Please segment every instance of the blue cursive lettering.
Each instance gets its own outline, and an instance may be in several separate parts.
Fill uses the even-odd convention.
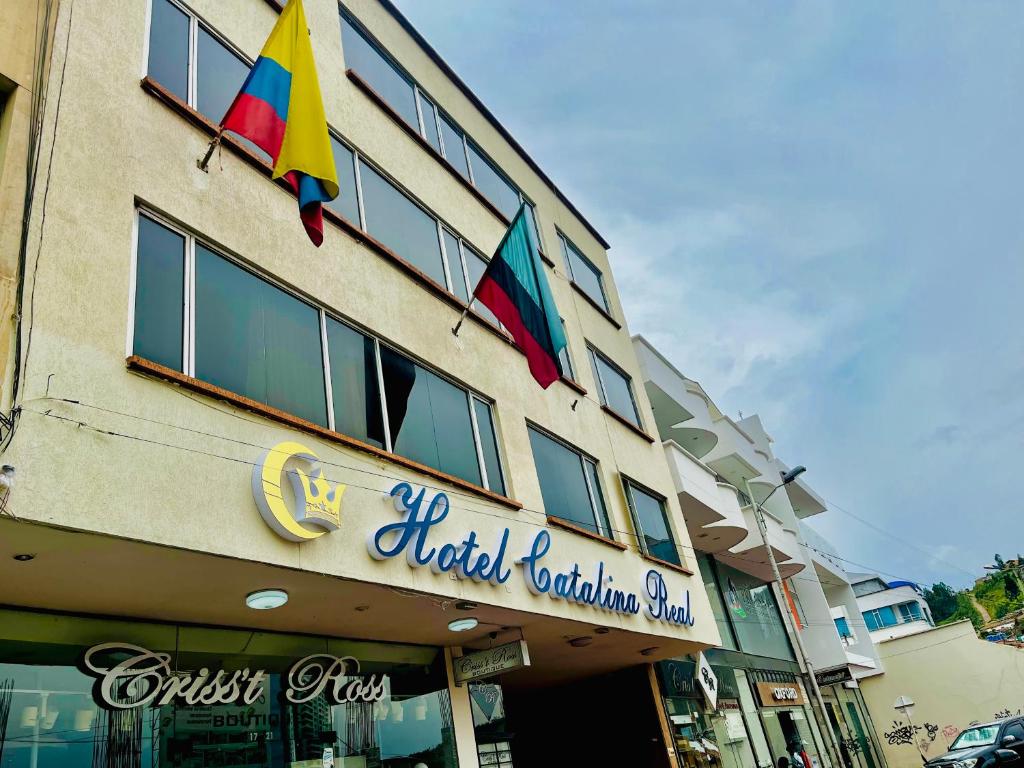
[[[693,626],[695,621],[690,608],[690,597],[689,590],[685,590],[685,604],[669,604],[668,599],[668,589],[663,577],[658,571],[649,570],[646,577],[646,587],[648,602],[646,609],[648,617],[654,620],[680,626]]]

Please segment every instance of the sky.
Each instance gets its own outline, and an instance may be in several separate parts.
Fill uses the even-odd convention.
[[[400,0],[398,6],[611,244],[609,255],[631,333],[642,333],[688,376],[699,381],[725,413],[760,414],[783,462],[808,466],[805,479],[831,506],[811,524],[837,545],[852,570],[881,570],[895,577],[967,586],[997,551],[1009,559],[1024,549],[1024,414],[1024,283],[1024,8],[1017,0],[804,2],[529,0]]]

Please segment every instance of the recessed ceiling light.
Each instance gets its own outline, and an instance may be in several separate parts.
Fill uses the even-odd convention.
[[[479,622],[475,617],[467,617],[451,621],[448,625],[448,629],[453,632],[462,632],[469,631],[476,628]]]
[[[25,562],[30,561],[35,559],[35,554],[23,553],[21,554],[17,554],[13,556],[13,559],[20,562]]]
[[[597,634],[608,634],[611,630],[607,627],[597,627],[593,630]]]
[[[469,611],[474,610],[478,607],[477,603],[470,601],[463,600],[456,602],[454,607],[458,610],[463,611]]]
[[[359,605],[355,607],[355,611],[360,612],[364,612],[369,610],[371,606],[367,605]]]
[[[288,600],[288,595],[286,591],[279,589],[266,589],[253,592],[247,595],[245,602],[248,607],[255,610],[267,610],[277,608],[286,604]]]
[[[640,654],[645,656],[649,656],[658,650],[658,647],[650,647],[640,650]]]
[[[593,642],[593,638],[589,636],[583,636],[579,637],[573,638],[568,641],[571,646],[576,647],[584,647],[589,645]]]

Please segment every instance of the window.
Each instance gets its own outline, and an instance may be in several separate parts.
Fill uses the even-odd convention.
[[[597,381],[601,403],[640,429],[641,425],[631,387],[631,380],[625,373],[592,347],[589,347],[589,352],[595,377]]]
[[[135,288],[133,354],[176,370],[181,370],[183,351],[184,293],[184,267],[185,237],[167,229],[144,217],[138,219],[138,237]]]
[[[342,39],[346,66],[359,74],[387,104],[391,106],[409,125],[419,130],[419,123],[417,114],[415,89],[411,81],[391,61],[346,14],[342,13],[341,19]]]
[[[393,251],[441,285],[447,285],[441,253],[436,220],[432,218],[366,163],[360,160],[359,169],[366,231]]]
[[[1013,736],[1017,742],[1024,742],[1024,726],[1022,726],[1020,722],[1009,723],[1003,734],[1004,738],[1007,736]]]
[[[837,631],[841,638],[852,638],[853,634],[845,617],[836,617],[834,620]]]
[[[578,451],[531,426],[528,430],[546,514],[572,523],[601,536],[612,538],[608,515],[598,476],[596,462]]]
[[[590,261],[563,235],[560,238],[568,271],[573,282],[580,290],[606,312],[610,314],[610,309],[604,289],[602,272]]]
[[[666,562],[681,565],[679,554],[669,524],[664,500],[641,488],[631,481],[624,479],[624,488],[640,546],[645,554]]]
[[[464,244],[463,251],[465,259],[468,283],[471,291],[475,291],[476,287],[483,276],[488,262],[474,250]],[[502,327],[496,316],[488,308],[478,301],[474,300],[471,307],[495,327]]]
[[[328,426],[319,315],[316,309],[199,244],[195,245],[195,376],[202,380],[321,425]]]
[[[361,227],[355,170],[355,157],[353,152],[332,135],[331,142],[336,172],[339,184],[339,196],[324,205],[339,214],[349,222],[357,227]]]
[[[923,620],[923,617],[920,606],[917,602],[908,602],[898,606],[901,621],[904,622],[918,621]]]
[[[420,92],[418,92],[423,135],[434,149],[440,153],[441,147],[438,129],[436,111],[433,103]]]
[[[132,353],[207,382],[502,494],[506,493],[491,403],[454,383],[246,269],[183,232],[179,232],[140,211],[138,221]]]
[[[218,122],[223,118],[247,77],[250,68],[248,64],[214,37],[209,31],[200,26],[198,30],[198,37],[196,61],[197,78],[196,83],[196,107],[203,114]]]
[[[463,135],[447,117],[442,114],[440,118],[441,134],[443,138],[443,154],[447,161],[452,164],[465,179],[469,180],[470,176]]]
[[[869,631],[875,631],[886,627],[893,626],[898,623],[896,617],[894,610],[891,606],[883,606],[883,607],[862,613]]]
[[[342,11],[342,40],[347,66],[354,71],[428,143],[444,157],[463,177],[477,188],[509,220],[514,216],[523,200],[520,192],[447,115],[427,96],[407,73],[383,51],[346,11]],[[538,235],[536,222],[533,222],[534,234]],[[536,242],[539,249],[541,240],[537,235]]]
[[[472,141],[467,141],[467,147],[474,185],[510,220],[514,217],[520,206],[520,198],[518,190],[498,171],[489,160],[484,157],[480,149]]]
[[[191,18],[168,0],[153,0],[149,47],[148,74],[185,102],[190,102],[189,73],[190,30]]]
[[[567,344],[559,350],[558,355],[562,371],[563,377],[576,382],[576,377],[572,366],[571,357],[569,353],[568,340]],[[569,335],[565,332],[565,323],[564,319],[560,318],[564,334],[567,340]]]

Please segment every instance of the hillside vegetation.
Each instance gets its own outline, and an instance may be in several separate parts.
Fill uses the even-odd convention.
[[[994,620],[1002,618],[1013,612],[1024,608],[1024,582],[1020,560],[1011,561],[1012,565],[1002,563],[1001,558],[996,559],[1003,566],[1003,570],[995,571],[969,589],[956,592],[949,586],[941,582],[925,590],[925,596],[936,624],[946,624],[968,618],[978,630],[985,621],[975,602]]]

